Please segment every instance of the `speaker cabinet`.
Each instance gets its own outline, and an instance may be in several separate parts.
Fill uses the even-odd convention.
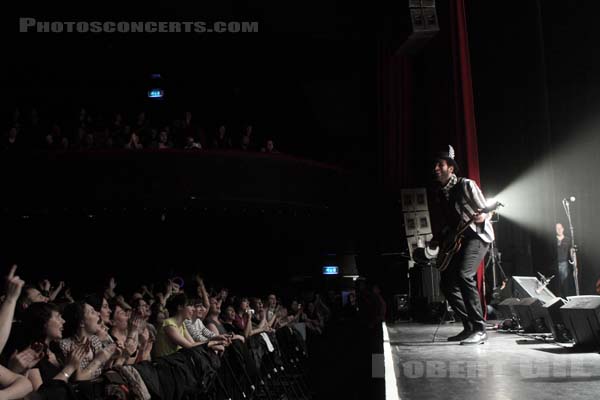
[[[569,297],[569,301],[559,309],[566,327],[571,333],[576,345],[583,347],[587,347],[600,348],[600,296],[575,296]]]
[[[504,290],[507,293],[502,293],[503,297],[509,298],[512,297],[521,299],[530,297],[537,298],[544,304],[553,302],[556,297],[548,288],[543,286],[542,282],[535,277],[525,276],[513,276]]]
[[[535,332],[539,333],[550,332],[545,323],[543,308],[542,302],[538,298],[531,297],[520,300],[514,307],[521,326],[525,332],[531,333]]]
[[[507,319],[516,318],[517,314],[515,307],[517,305],[520,303],[520,298],[511,298],[504,299],[504,300],[498,304],[498,308],[500,315],[503,319]]]
[[[564,321],[560,309],[567,303],[564,299],[557,297],[553,301],[542,306],[544,314],[544,320],[548,328],[552,333],[555,341],[560,342],[569,342],[572,340],[572,336],[570,332],[567,328]]]

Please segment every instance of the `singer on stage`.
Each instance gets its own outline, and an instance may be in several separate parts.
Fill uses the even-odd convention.
[[[488,250],[490,244],[494,239],[494,232],[490,221],[491,215],[479,212],[486,208],[486,201],[480,189],[474,180],[456,176],[458,169],[453,148],[449,145],[449,151],[440,153],[436,157],[433,171],[438,185],[435,202],[439,205],[441,213],[441,219],[438,223],[439,231],[434,228],[434,239],[430,242],[429,247],[433,248],[437,246],[439,240],[443,242],[454,236],[456,228],[461,221],[467,222],[474,216],[474,220],[465,231],[460,250],[453,256],[447,269],[441,272],[441,289],[454,312],[461,319],[464,329],[458,335],[448,338],[448,341],[456,341],[466,345],[485,343],[487,336],[485,329],[484,317],[476,282],[476,275],[478,267]]]
[[[556,223],[555,229],[556,231],[556,247],[557,251],[556,253],[558,270],[559,284],[559,296],[564,297],[571,296],[575,294],[572,268],[571,251],[572,246],[570,238],[564,235],[564,226],[560,223]]]

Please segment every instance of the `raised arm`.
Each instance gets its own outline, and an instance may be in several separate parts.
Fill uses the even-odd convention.
[[[0,352],[3,350],[9,337],[13,320],[17,300],[20,296],[24,281],[14,274],[16,273],[17,266],[13,264],[6,279],[6,297],[0,308]]]
[[[64,287],[64,281],[60,281],[56,288],[49,294],[49,299],[51,302],[55,301],[56,298],[60,292]]]
[[[196,282],[198,283],[197,292],[198,295],[201,299],[203,304],[206,309],[209,309],[210,307],[209,297],[207,292],[202,278],[198,275],[196,275]]]

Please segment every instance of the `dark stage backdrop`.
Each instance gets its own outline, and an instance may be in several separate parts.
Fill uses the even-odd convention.
[[[506,2],[491,7],[476,1],[469,1],[467,6],[469,24],[477,123],[479,136],[482,183],[487,194],[496,194],[524,175],[529,169],[536,166],[546,157],[551,157],[551,141],[547,100],[547,92],[541,18],[538,1]],[[553,170],[548,167],[530,184],[535,187],[530,198],[524,193],[518,204],[510,204],[511,207],[527,207],[535,220],[548,227],[546,234],[539,235],[519,223],[501,218],[495,227],[497,235],[497,245],[503,256],[503,265],[507,275],[535,275],[536,271],[552,275],[553,261],[553,209],[554,193]]]
[[[493,7],[478,1],[467,1],[467,7],[481,166],[482,185],[490,193],[496,194],[532,169],[537,171],[531,187],[519,206],[529,208],[533,218],[542,228],[539,233],[503,218],[496,226],[498,247],[503,254],[504,267],[508,275],[533,275],[539,271],[548,276],[556,273],[554,262],[554,222],[559,221],[566,225],[566,219],[561,204],[561,198],[575,195],[578,201],[572,205],[573,221],[580,246],[581,288],[583,294],[595,294],[594,285],[600,273],[597,263],[600,242],[597,228],[600,222],[595,199],[600,195],[595,170],[599,141],[596,133],[598,126],[596,109],[600,102],[600,57],[594,50],[600,30],[592,17],[599,12],[597,2],[587,1],[572,4],[530,0],[496,3]]]
[[[597,115],[600,104],[600,54],[596,51],[600,34],[600,28],[595,17],[600,13],[600,3],[592,1],[559,4],[547,1],[542,3],[543,26],[546,62],[548,66],[547,74],[551,131],[553,147],[557,199],[574,195],[578,200],[571,206],[577,239],[580,246],[580,256],[582,288],[588,294],[595,294],[595,285],[600,275],[600,214],[597,209],[600,196],[597,167],[600,160],[600,120]],[[566,219],[559,202],[555,201],[556,218],[566,226]]]

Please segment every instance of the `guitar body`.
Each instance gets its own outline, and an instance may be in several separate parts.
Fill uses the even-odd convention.
[[[436,266],[441,272],[447,269],[454,255],[458,253],[461,247],[464,233],[482,210],[479,210],[476,214],[472,215],[469,220],[460,222],[452,235],[450,236],[450,240],[444,240],[437,258]],[[501,204],[499,202],[492,208],[489,208],[485,211],[493,213]]]
[[[455,239],[451,242],[450,242],[448,247],[445,247],[440,250],[441,257],[438,257],[438,261],[436,266],[441,272],[447,269],[454,255],[459,252],[462,244],[462,235],[461,235]]]

